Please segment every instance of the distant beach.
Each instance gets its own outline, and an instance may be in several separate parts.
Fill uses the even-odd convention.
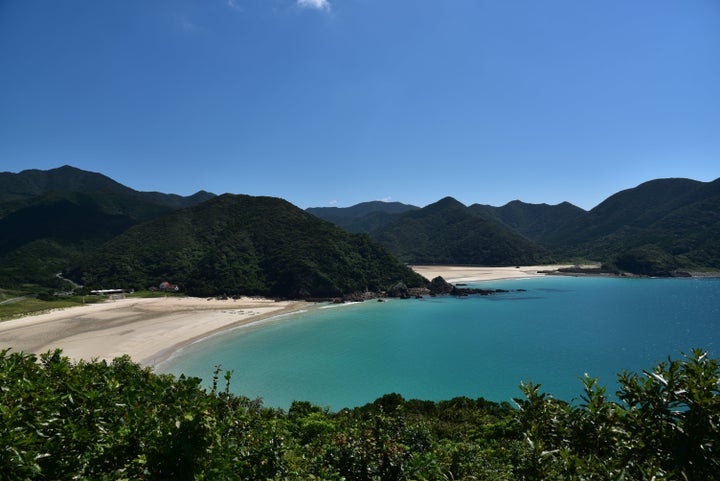
[[[410,267],[416,272],[430,280],[438,276],[442,276],[446,281],[455,284],[459,283],[474,282],[509,279],[514,279],[536,277],[547,275],[547,271],[554,271],[560,268],[571,267],[568,263],[560,265],[542,265],[510,267],[457,266],[415,265]]]
[[[309,304],[301,301],[276,301],[268,299],[244,297],[236,300],[223,300],[185,297],[165,297],[161,298],[129,298],[59,310],[0,323],[0,347],[39,354],[58,348],[63,349],[63,354],[75,360],[109,360],[127,354],[135,361],[153,367],[181,347],[202,338],[221,331],[250,324],[273,317],[309,308]],[[562,266],[480,267],[436,266],[411,266],[414,270],[428,279],[441,276],[451,283],[458,283],[543,276],[540,270],[552,270]]]

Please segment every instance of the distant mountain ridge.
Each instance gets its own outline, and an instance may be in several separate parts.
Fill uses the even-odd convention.
[[[550,261],[549,253],[532,241],[510,230],[499,222],[476,215],[467,207],[452,197],[447,197],[421,209],[410,211],[371,233],[374,238],[387,247],[401,259],[412,264],[445,264],[506,265],[535,264]]]
[[[17,174],[0,173],[0,285],[19,285],[27,282],[54,285],[56,272],[72,272],[75,279],[97,287],[113,284],[145,288],[161,279],[180,283],[194,293],[251,293],[294,296],[333,295],[355,289],[384,288],[396,281],[415,286],[423,282],[399,262],[433,264],[512,265],[593,260],[603,263],[607,269],[647,275],[676,275],[677,270],[720,270],[720,179],[708,183],[687,179],[656,179],[616,193],[588,212],[567,202],[551,205],[512,201],[501,207],[478,204],[466,206],[450,196],[422,208],[400,203],[368,202],[347,208],[313,208],[303,211],[281,199],[230,195],[218,196],[202,191],[187,197],[156,192],[137,192],[103,175],[65,166],[47,171],[27,170]]]
[[[213,198],[214,194],[202,191],[187,197],[156,192],[140,192],[125,186],[99,173],[89,172],[70,166],[64,166],[50,170],[26,170],[16,174],[6,172],[0,173],[0,262],[0,275],[7,284],[46,279],[50,274],[65,270],[78,262],[88,253],[133,226],[166,214],[175,209],[192,206]]]
[[[54,285],[59,282],[55,275],[58,271],[90,287],[108,286],[141,289],[169,280],[182,286],[185,292],[196,295],[232,295],[245,294],[299,298],[337,296],[358,292],[389,289],[399,283],[412,287],[422,287],[426,281],[365,235],[351,234],[296,207],[281,199],[227,194],[219,197],[203,191],[188,197],[152,192],[139,192],[124,186],[103,175],[65,166],[51,171],[28,170],[17,174],[0,174],[0,229],[0,287],[17,286],[27,282]]]
[[[662,275],[677,269],[711,268],[720,270],[720,179],[710,182],[703,182],[687,179],[656,179],[614,194],[573,223],[557,230],[548,240],[557,250],[570,254],[580,254],[603,259],[621,269],[641,274]]]
[[[92,192],[125,195],[139,198],[148,202],[170,206],[174,208],[192,206],[210,199],[216,195],[202,190],[190,196],[186,197],[174,194],[165,194],[158,192],[143,192],[134,190],[119,183],[102,174],[83,170],[67,165],[58,168],[44,171],[35,169],[24,170],[18,173],[0,172],[0,202],[28,199],[54,191],[91,193]]]
[[[584,214],[586,211],[568,202],[563,202],[557,205],[539,204],[530,204],[518,200],[514,200],[500,207],[478,204],[470,205],[469,209],[479,216],[496,220],[512,230],[536,242],[543,242],[560,228],[571,223]]]
[[[613,195],[591,210],[586,211],[567,202],[554,205],[525,203],[517,200],[500,207],[478,204],[466,207],[450,197],[417,210],[388,215],[379,204],[371,204],[378,212],[364,210],[364,218],[382,219],[365,231],[389,248],[397,255],[410,262],[469,264],[478,262],[511,265],[526,258],[567,262],[575,259],[600,261],[610,270],[616,269],[644,275],[671,275],[678,269],[720,269],[720,179],[710,182],[678,178],[652,180]],[[364,227],[354,217],[342,215],[353,211],[353,207],[333,210],[332,221],[342,226]],[[435,210],[442,205],[455,211],[449,215],[425,215],[426,210]],[[490,247],[498,249],[500,238],[507,242],[504,256],[489,255]],[[465,214],[459,215],[463,208],[487,222],[483,225],[469,222]],[[471,254],[466,246],[474,244],[485,249],[485,255]],[[508,233],[521,236],[522,240],[508,237]],[[437,245],[432,251],[428,246],[433,242]],[[326,217],[326,211],[319,211],[319,215]],[[492,232],[501,237],[492,237]]]
[[[332,207],[319,207],[306,209],[306,211],[316,216],[333,223],[343,228],[352,232],[365,233],[369,233],[389,223],[403,213],[420,209],[416,206],[395,202],[371,201],[344,208]]]

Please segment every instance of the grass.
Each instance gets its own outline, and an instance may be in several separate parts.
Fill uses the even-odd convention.
[[[64,296],[49,300],[43,300],[31,297],[7,304],[0,304],[0,321],[4,321],[30,315],[38,314],[55,309],[61,309],[95,303],[101,302],[107,300],[106,296],[85,295],[85,296],[78,295],[76,296]],[[185,297],[187,295],[180,293],[157,292],[145,291],[139,291],[131,294],[127,294],[124,296],[131,298]],[[5,300],[28,295],[28,291],[0,289],[0,302]]]
[[[47,301],[34,298],[27,298],[14,302],[0,305],[0,321],[13,319],[33,314],[38,314],[55,309],[60,309],[79,306],[102,301],[104,298],[97,296],[69,296],[56,299],[58,300]]]
[[[187,294],[183,293],[175,292],[146,291],[137,291],[131,294],[126,294],[126,297],[137,298],[151,298],[174,297],[187,297]]]
[[[4,289],[0,288],[0,302],[17,297],[19,297],[27,294],[27,292],[15,289]]]

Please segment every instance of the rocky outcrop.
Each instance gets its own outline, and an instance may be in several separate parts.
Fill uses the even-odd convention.
[[[387,292],[387,296],[390,297],[397,298],[406,299],[411,297],[409,290],[407,286],[404,282],[399,282],[390,288]]]
[[[456,287],[446,281],[441,275],[431,280],[429,287],[428,287],[431,295],[443,295],[450,294]]]
[[[443,277],[439,276],[430,281],[429,290],[431,295],[442,295],[467,296],[472,294],[481,295],[488,295],[497,293],[508,292],[507,290],[499,289],[482,289],[476,288],[458,287],[448,282]]]
[[[503,289],[485,289],[461,287],[456,286],[448,282],[439,275],[431,281],[427,287],[419,287],[409,288],[404,282],[399,282],[386,291],[382,292],[365,291],[352,293],[337,297],[329,298],[307,298],[306,300],[310,302],[331,302],[335,303],[356,302],[361,302],[373,299],[393,298],[406,299],[416,298],[420,299],[426,296],[450,295],[461,297],[471,295],[489,295],[499,293],[511,292]],[[524,291],[522,288],[516,291]]]

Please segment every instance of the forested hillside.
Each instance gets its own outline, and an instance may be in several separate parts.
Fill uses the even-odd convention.
[[[720,269],[720,179],[710,182],[700,182],[687,179],[661,179],[650,181],[613,195],[593,209],[579,217],[576,221],[556,230],[553,235],[547,237],[547,244],[559,252],[595,258],[624,270],[645,275],[665,275],[677,269]]]
[[[445,200],[418,210],[389,215],[378,205],[367,205],[377,210],[365,210],[362,219],[375,219],[374,223],[360,224],[352,208],[334,209],[330,219],[338,224],[366,230],[404,260],[434,264],[487,264],[504,265],[521,264],[529,260],[567,262],[586,260],[601,262],[610,270],[657,276],[676,275],[677,270],[720,270],[720,178],[710,183],[686,179],[656,179],[613,195],[591,210],[586,211],[567,202],[556,205],[535,204],[513,201],[499,208],[476,203],[467,208],[455,200],[448,216],[432,214]],[[467,218],[468,211],[483,221],[473,221]]]
[[[495,220],[483,218],[473,213],[465,206],[453,198],[448,197],[421,209],[408,212],[382,227],[372,232],[372,236],[401,259],[412,264],[456,264],[495,265],[499,266],[536,264],[551,261],[549,252],[533,242],[510,230]]]
[[[546,242],[548,237],[554,235],[557,230],[573,223],[584,214],[584,210],[568,202],[564,202],[556,205],[540,204],[531,204],[515,200],[500,207],[478,204],[469,205],[470,210],[481,217],[498,221],[508,228],[538,243]]]
[[[657,179],[613,195],[588,212],[566,202],[557,205],[535,204],[514,201],[500,207],[477,204],[468,207],[449,197],[422,208],[400,203],[367,202],[346,208],[321,208],[307,209],[344,229],[343,234],[286,211],[298,209],[287,203],[275,203],[284,213],[278,214],[257,205],[266,216],[285,220],[272,223],[232,209],[218,209],[213,194],[201,191],[191,197],[136,191],[100,174],[65,166],[47,171],[27,170],[16,174],[0,172],[0,287],[16,287],[27,283],[57,287],[57,272],[70,272],[75,280],[93,287],[121,286],[146,287],[167,279],[195,293],[263,293],[277,295],[328,295],[383,286],[394,280],[417,284],[396,261],[421,264],[512,265],[595,260],[611,270],[646,275],[681,275],[678,271],[720,270],[720,181],[702,182],[686,179]],[[369,237],[349,236],[346,231],[366,233],[391,252],[381,249]],[[205,214],[184,213],[174,216],[176,209],[197,209]],[[379,273],[389,268],[387,277]]]
[[[106,244],[77,270],[86,284],[130,288],[145,288],[167,279],[191,295],[246,294],[288,297],[326,297],[367,290],[374,291],[386,289],[399,282],[412,286],[422,286],[426,282],[366,235],[349,233],[278,198],[225,194],[193,208],[182,209],[148,223],[134,227]]]
[[[0,172],[0,202],[27,199],[53,191],[114,194],[132,197],[153,204],[159,204],[177,208],[195,205],[213,197],[211,193],[200,191],[191,196],[185,197],[174,194],[166,194],[158,192],[140,192],[125,186],[102,174],[86,171],[67,165],[61,167],[45,171],[34,169],[26,170],[18,173]]]
[[[103,244],[132,226],[158,217],[180,207],[195,205],[214,196],[203,191],[189,197],[153,192],[139,192],[124,186],[100,174],[65,166],[51,171],[28,170],[17,174],[0,172],[0,286],[11,287],[30,282],[52,286],[56,284],[55,274],[75,266],[86,256]]]

